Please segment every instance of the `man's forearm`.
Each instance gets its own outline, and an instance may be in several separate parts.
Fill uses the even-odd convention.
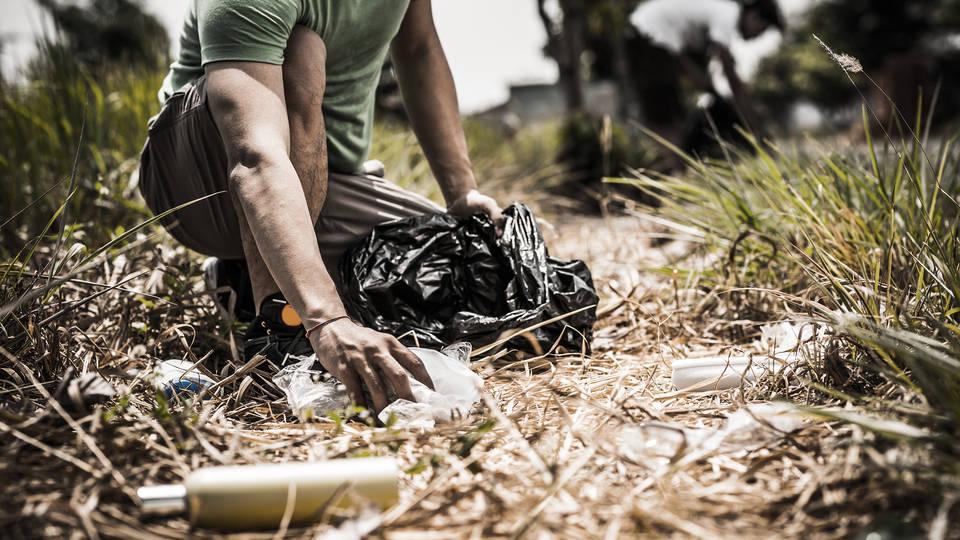
[[[685,53],[679,56],[679,61],[681,68],[686,75],[693,83],[695,87],[703,91],[712,91],[713,85],[710,75],[705,71]]]
[[[751,131],[758,127],[749,90],[740,77],[737,71],[735,59],[729,49],[722,47],[719,51],[719,55],[724,75],[730,87],[734,103],[743,120],[746,125],[744,127]]]
[[[276,160],[268,159],[253,167],[235,167],[232,176],[232,184],[258,248],[271,274],[286,298],[306,321],[325,320],[344,315],[345,311],[334,284],[323,263],[314,234],[314,228],[300,182],[292,164],[286,156],[280,156]]]
[[[448,63],[438,40],[413,50],[394,49],[393,58],[405,105],[414,130],[441,188],[446,201],[449,205],[477,187],[459,111],[459,106],[454,82]]]
[[[291,128],[300,126],[297,116],[289,114],[285,103],[281,67],[262,63],[241,63],[221,62],[207,67],[208,97],[211,112],[223,138],[229,163],[228,188],[237,205],[244,245],[251,271],[257,302],[278,288],[304,319],[337,317],[343,314],[343,307],[320,255],[309,205],[297,172],[291,160]],[[320,190],[313,197],[324,197],[327,178],[321,178]],[[267,272],[272,282],[262,279]],[[295,136],[293,151],[298,150]],[[317,200],[318,209],[324,202]]]
[[[739,103],[745,99],[747,94],[745,86],[736,69],[736,64],[730,52],[725,50],[721,57],[721,63],[724,75],[731,89],[735,101]]]

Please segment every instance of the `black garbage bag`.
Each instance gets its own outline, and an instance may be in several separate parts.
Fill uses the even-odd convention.
[[[433,214],[387,223],[379,226],[342,258],[340,268],[344,284],[342,295],[350,316],[371,328],[397,336],[408,334],[403,340],[412,345],[438,347],[459,341],[469,341],[477,348],[500,339],[504,332],[528,328],[542,322],[580,310],[575,314],[532,331],[511,340],[509,347],[535,353],[545,352],[558,345],[575,352],[590,344],[598,299],[589,269],[583,261],[560,261],[550,257],[532,211],[521,203],[504,210],[505,221],[503,234],[498,238],[494,223],[486,215],[480,214],[467,218],[457,218],[447,214]]]

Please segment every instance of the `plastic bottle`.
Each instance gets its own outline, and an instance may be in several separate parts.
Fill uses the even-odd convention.
[[[192,394],[201,394],[205,388],[213,386],[215,381],[203,374],[193,362],[181,360],[167,360],[158,365],[154,374],[154,386],[163,393],[167,400],[172,399],[176,396],[186,397]]]
[[[398,469],[394,460],[387,458],[358,458],[309,463],[216,467],[197,470],[188,476],[182,485],[145,486],[137,490],[145,514],[188,514],[191,524],[196,527],[223,530],[275,529],[279,527],[288,508],[288,494],[292,500],[291,526],[307,525],[320,518],[328,503],[348,487],[362,499],[387,508],[399,500]],[[358,497],[337,497],[337,507],[345,507],[357,501]]]

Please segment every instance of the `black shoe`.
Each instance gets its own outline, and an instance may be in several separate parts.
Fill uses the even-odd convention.
[[[258,355],[266,356],[269,361],[280,367],[286,364],[290,356],[309,356],[314,353],[298,315],[279,293],[264,300],[259,314],[253,319],[245,335],[244,358],[248,362]]]
[[[248,270],[245,263],[241,261],[231,261],[214,258],[209,258],[204,261],[202,268],[207,289],[211,292],[221,318],[229,322],[235,320],[244,323],[252,322],[256,316],[256,309]]]

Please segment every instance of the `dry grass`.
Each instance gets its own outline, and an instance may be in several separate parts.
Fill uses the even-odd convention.
[[[480,359],[475,368],[486,380],[487,399],[482,411],[464,425],[442,427],[431,433],[406,432],[351,423],[298,424],[269,383],[270,367],[261,365],[224,385],[222,393],[199,405],[159,404],[144,376],[157,359],[204,357],[221,378],[238,372],[231,331],[219,328],[187,254],[148,240],[77,278],[40,309],[20,315],[21,328],[6,320],[0,360],[0,476],[3,536],[180,538],[189,532],[197,537],[217,536],[213,531],[191,531],[185,519],[140,520],[133,491],[142,484],[177,481],[193,469],[206,465],[328,459],[372,454],[396,456],[404,470],[401,505],[385,513],[379,535],[389,538],[615,538],[625,536],[708,537],[849,537],[892,509],[898,521],[876,525],[879,530],[902,523],[910,531],[949,526],[950,505],[926,500],[923,448],[881,440],[853,425],[812,421],[790,435],[763,428],[763,436],[739,445],[686,445],[664,459],[625,451],[620,437],[624,427],[651,422],[713,428],[746,403],[785,398],[823,403],[828,399],[803,384],[824,370],[798,370],[755,387],[693,395],[677,394],[669,385],[670,360],[693,353],[716,352],[735,346],[729,336],[754,334],[758,323],[705,321],[692,308],[701,299],[695,283],[678,282],[675,275],[651,272],[685,249],[682,243],[650,248],[651,225],[635,218],[581,219],[558,224],[552,243],[556,256],[585,256],[592,264],[603,298],[593,357],[567,356],[542,361],[510,362],[508,357]],[[67,369],[100,372],[118,387],[122,396],[88,412],[69,411],[50,397]],[[331,526],[322,523],[311,530],[285,530],[286,537],[311,537]],[[73,308],[46,324],[37,324],[73,302]],[[274,537],[272,531],[250,537]]]

